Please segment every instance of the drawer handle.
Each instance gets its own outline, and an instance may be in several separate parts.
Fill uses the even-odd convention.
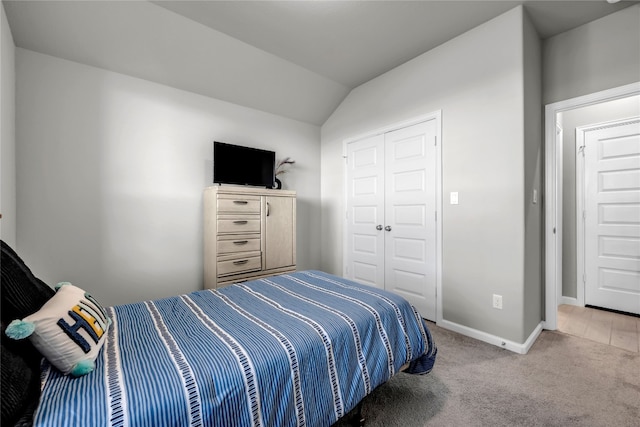
[[[232,222],[235,224],[242,225],[249,223],[248,222],[247,220],[237,220]]]
[[[234,200],[233,203],[235,204],[244,205],[248,204],[248,201],[240,200]]]
[[[242,265],[248,263],[248,260],[245,259],[245,260],[234,261],[233,264],[236,265]]]
[[[234,241],[233,244],[238,245],[243,245],[248,243],[248,240],[244,240],[242,241]]]

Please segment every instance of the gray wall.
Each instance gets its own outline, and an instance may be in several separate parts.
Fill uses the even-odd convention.
[[[318,268],[320,262],[319,241],[320,201],[320,128],[315,126],[131,77],[22,49],[16,49],[17,210],[20,220],[17,227],[17,243],[21,254],[37,275],[50,284],[66,280],[84,288],[108,305],[161,297],[201,289],[203,285],[203,243],[202,192],[212,181],[212,141],[216,140],[276,150],[278,159],[289,155],[297,162],[284,179],[284,187],[298,190],[298,264],[300,268]]]
[[[543,41],[543,104],[548,104],[635,82],[640,81],[640,3],[627,8]]]
[[[543,220],[542,203],[542,164],[544,158],[542,152],[542,109],[541,104],[542,84],[541,43],[536,30],[526,12],[524,18],[524,49],[523,53],[524,81],[524,193],[523,199],[525,215],[524,219],[525,225],[524,303],[524,328],[525,334],[533,331],[543,317],[544,310],[543,297],[543,268],[542,264],[543,254],[543,233],[542,224]],[[534,202],[534,190],[537,194]]]
[[[577,127],[617,120],[636,116],[640,116],[640,96],[635,96],[584,107],[560,113],[563,130],[563,178],[562,182],[563,190],[562,212],[563,220],[562,276],[562,295],[571,298],[577,298],[577,286],[583,286],[581,278],[577,273],[577,249],[576,235],[577,231],[576,196],[576,135],[575,131]]]
[[[523,8],[518,7],[353,90],[322,128],[322,269],[338,274],[342,272],[342,238],[344,211],[344,182],[342,150],[344,140],[383,126],[442,109],[443,202],[443,267],[442,276],[443,318],[448,321],[521,343],[530,331],[525,331],[524,319],[525,243],[525,182],[523,163],[534,163],[535,153],[525,157],[524,74]],[[492,309],[493,293],[503,295],[504,310]],[[448,205],[449,194],[452,190],[459,192],[460,205]],[[530,92],[536,85],[535,71],[528,80],[526,92]],[[536,273],[531,273],[527,280],[534,281]],[[540,306],[538,295],[533,305]],[[534,182],[535,171],[527,186]],[[536,234],[535,225],[528,233]],[[533,283],[534,290],[542,285]]]
[[[4,5],[0,5],[0,54],[1,58],[0,69],[0,136],[1,140],[0,149],[0,212],[3,216],[0,220],[0,237],[7,243],[15,249],[16,245],[16,183],[15,152],[15,47],[11,33],[4,10]]]

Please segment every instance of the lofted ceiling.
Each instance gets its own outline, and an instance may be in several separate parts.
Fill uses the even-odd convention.
[[[121,73],[313,124],[322,125],[351,89],[521,4],[525,7],[543,40],[629,6],[638,1],[627,1],[611,4],[603,0],[537,1],[253,1],[145,1],[141,0],[47,1],[27,1],[3,0],[15,45],[22,48]]]
[[[355,87],[521,4],[525,5],[542,39],[555,35],[596,19],[627,5],[612,5],[603,0],[592,1],[460,1],[456,0],[442,1],[166,1],[153,1],[158,5],[313,71],[351,88]]]

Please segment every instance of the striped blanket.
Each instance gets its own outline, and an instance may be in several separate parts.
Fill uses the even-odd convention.
[[[410,368],[419,373],[431,371],[436,351],[429,331],[417,312],[402,297],[321,272],[305,271],[237,284],[214,291],[206,290],[169,298],[107,308],[113,324],[93,372],[80,378],[66,377],[47,365],[43,370],[41,402],[35,417],[35,425],[46,426],[306,426],[329,426],[357,405],[361,399],[390,378],[404,365],[413,361]]]

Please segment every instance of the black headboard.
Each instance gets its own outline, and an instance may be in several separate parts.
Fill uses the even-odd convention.
[[[39,310],[54,294],[54,290],[36,277],[9,245],[0,239],[1,253],[0,263],[1,303],[1,373],[2,388],[1,401],[1,425],[13,425],[26,426],[32,424],[33,413],[37,406],[40,392],[40,368],[41,354],[26,340],[15,341],[8,338],[4,333],[7,325],[14,319],[20,319]]]

